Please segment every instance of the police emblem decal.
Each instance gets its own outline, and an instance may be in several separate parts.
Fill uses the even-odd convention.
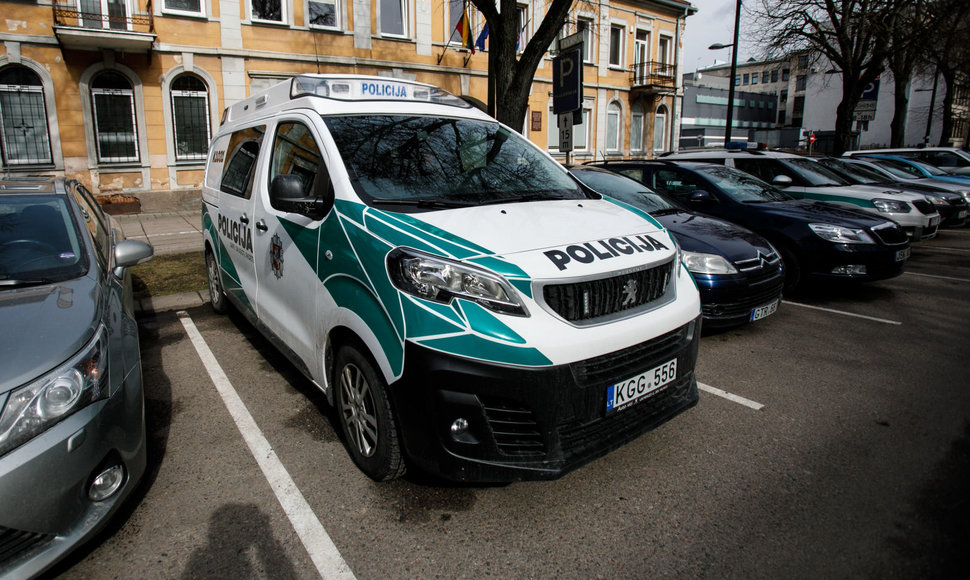
[[[272,267],[274,274],[277,279],[281,279],[283,275],[283,261],[282,242],[278,234],[274,234],[273,238],[271,239],[270,250],[271,267]]]
[[[624,296],[624,300],[622,303],[622,307],[636,303],[638,286],[636,279],[629,279],[624,286],[622,290]]]

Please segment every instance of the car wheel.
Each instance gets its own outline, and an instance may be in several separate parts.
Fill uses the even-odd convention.
[[[785,269],[784,291],[789,292],[795,289],[801,284],[802,280],[801,264],[794,250],[787,246],[779,246],[778,250],[781,256]]]
[[[374,368],[368,358],[355,348],[346,345],[338,351],[335,362],[335,400],[340,424],[346,446],[355,464],[367,475],[375,481],[384,481],[396,478],[404,474],[405,466],[401,452],[395,419],[387,394],[387,388],[384,379]]]
[[[211,307],[217,314],[225,314],[228,310],[228,301],[221,282],[221,278],[218,265],[211,251],[206,251],[205,258]]]

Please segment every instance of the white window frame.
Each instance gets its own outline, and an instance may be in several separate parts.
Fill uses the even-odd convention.
[[[199,10],[197,11],[186,10],[181,8],[173,8],[168,6],[169,0],[162,0],[162,12],[165,14],[169,14],[190,16],[199,17],[206,17],[207,13],[206,8],[207,0],[198,0],[199,4]]]
[[[610,68],[623,68],[625,60],[626,24],[619,22],[612,22],[610,25],[609,52],[607,61]],[[617,52],[618,62],[612,62],[614,50],[613,42],[614,36],[614,31],[618,31],[618,36],[619,44],[617,48]]]
[[[140,154],[138,126],[135,103],[135,96],[133,88],[125,89],[114,89],[90,88],[92,103],[92,116],[97,160],[99,164],[120,163],[136,163],[140,161]],[[98,95],[113,96],[126,96],[129,100],[133,136],[134,154],[129,157],[110,157],[102,156],[101,149],[101,138],[102,132],[99,125],[96,102]]]
[[[457,24],[461,17],[460,11],[456,14],[452,14],[452,3],[456,4],[460,3],[463,7],[467,4],[462,0],[444,0],[444,4],[445,8],[444,13],[446,32],[448,34],[446,43],[454,47],[460,47],[461,43],[461,36],[455,39]],[[472,36],[472,42],[475,43],[474,31],[471,25],[472,16],[469,15],[470,36]]]
[[[662,102],[655,110],[654,117],[654,130],[651,136],[651,147],[654,153],[662,152],[666,150],[667,131],[667,120],[669,108]],[[660,148],[657,147],[657,132],[658,126],[660,129]]]
[[[212,126],[210,114],[210,97],[208,85],[203,78],[193,75],[205,86],[206,90],[202,91],[189,91],[170,89],[169,106],[171,108],[172,122],[172,131],[174,154],[176,162],[204,162],[207,156],[207,150],[200,154],[180,157],[178,151],[178,124],[176,116],[175,100],[178,98],[201,98],[203,101],[203,107],[205,118],[206,137],[205,142],[207,143],[211,140],[212,134]],[[174,85],[175,80],[182,74],[192,74],[190,73],[182,73],[172,79],[171,85]]]
[[[621,150],[621,125],[622,109],[618,102],[612,101],[607,105],[606,118],[606,152],[617,152]]]
[[[43,118],[47,149],[47,158],[31,157],[13,159],[9,158],[10,146],[6,138],[6,131],[2,129],[5,122],[2,108],[0,108],[0,137],[3,141],[3,152],[8,156],[3,162],[6,167],[15,167],[35,165],[49,165],[54,163],[51,136],[50,118],[47,109],[45,90],[42,78],[38,75],[41,85],[0,85],[0,92],[23,94],[39,95],[43,111]],[[36,75],[34,71],[28,68],[30,72]]]
[[[596,24],[595,19],[591,16],[581,16],[577,16],[577,32],[579,29],[579,21],[585,22],[587,26],[584,31],[583,38],[584,51],[583,62],[587,64],[595,64],[594,56],[595,48],[594,31]]]
[[[93,28],[100,28],[104,30],[132,30],[132,4],[131,0],[121,0],[124,5],[126,22],[124,28],[113,28],[110,21],[103,20],[109,16],[109,0],[95,0],[99,2],[102,18],[98,23],[99,25]],[[79,13],[85,12],[84,0],[76,0],[76,5]],[[80,14],[78,16],[78,23],[83,27],[87,27],[84,23],[83,16]]]
[[[521,23],[523,16],[525,21],[518,32],[518,40],[517,53],[522,53],[531,38],[530,30],[531,24],[531,5],[528,3],[523,3],[519,2],[516,6]]]
[[[250,21],[259,23],[281,25],[286,25],[289,21],[288,8],[289,0],[279,0],[281,9],[280,20],[273,20],[258,18],[256,16],[252,4],[252,0],[247,0],[247,4],[249,9]]]
[[[583,118],[583,124],[573,126],[573,143],[574,147],[572,153],[588,153],[591,149],[590,139],[591,129],[592,110],[590,106],[584,105],[582,110]],[[558,116],[553,113],[552,105],[548,108],[547,139],[547,150],[552,153],[559,152]],[[581,132],[576,130],[578,127],[584,128],[582,132],[584,143],[582,143],[582,148],[576,146],[577,137]]]
[[[378,18],[377,25],[380,36],[394,38],[409,38],[411,26],[410,27],[411,4],[411,0],[396,0],[402,9],[402,32],[388,32],[383,30],[382,25],[383,16],[381,13],[382,4],[385,2],[391,2],[395,0],[380,0],[377,2],[378,8]]]
[[[307,26],[311,29],[322,30],[342,30],[343,22],[343,0],[304,0],[304,12]],[[333,4],[335,7],[335,25],[331,26],[318,25],[310,22],[310,4],[313,2],[324,4]]]
[[[640,152],[644,151],[643,144],[645,115],[643,107],[638,102],[631,107],[630,143],[631,151]],[[639,131],[635,130],[639,124]]]

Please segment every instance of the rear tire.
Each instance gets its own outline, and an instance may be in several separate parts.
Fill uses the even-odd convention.
[[[220,272],[212,251],[207,250],[205,254],[206,267],[211,307],[218,314],[225,314],[228,310],[228,300],[222,285]]]
[[[376,481],[386,481],[402,476],[406,470],[401,451],[395,418],[387,394],[387,386],[382,376],[374,368],[369,359],[354,347],[345,346],[340,348],[336,356],[334,382],[336,407],[345,445],[353,461],[367,476]]]

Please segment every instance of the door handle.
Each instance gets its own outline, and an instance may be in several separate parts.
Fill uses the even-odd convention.
[[[240,218],[240,222],[244,224],[249,224],[250,220],[247,215],[243,213]]]
[[[264,221],[264,220],[260,219],[256,224],[255,226],[257,230],[264,232],[268,231],[268,227]]]

